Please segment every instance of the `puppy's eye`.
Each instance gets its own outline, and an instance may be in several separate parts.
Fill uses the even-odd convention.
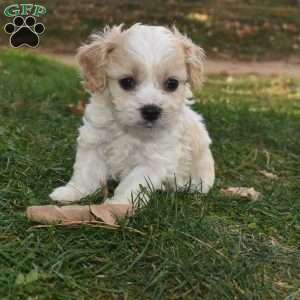
[[[165,81],[164,86],[165,90],[170,91],[168,92],[172,92],[174,91],[178,88],[179,84],[179,81],[177,79],[173,78],[169,78]]]
[[[128,90],[129,91],[134,89],[136,85],[136,82],[134,78],[132,77],[126,77],[119,80],[120,87],[121,86],[124,90]]]

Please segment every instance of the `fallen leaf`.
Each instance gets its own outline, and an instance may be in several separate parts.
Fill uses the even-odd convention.
[[[26,212],[27,218],[32,221],[44,224],[56,224],[63,223],[68,224],[76,222],[81,222],[83,221],[88,222],[100,220],[104,222],[104,224],[112,226],[116,224],[117,220],[125,217],[133,215],[134,209],[128,204],[115,204],[103,203],[98,205],[73,205],[57,206],[53,205],[35,206],[31,206],[27,208]]]
[[[81,100],[76,104],[75,105],[73,104],[67,105],[66,110],[71,113],[75,115],[82,116],[84,114],[85,108],[87,103],[85,101]]]
[[[265,170],[261,170],[258,172],[268,178],[273,179],[278,179],[278,176],[277,175],[272,173]]]
[[[229,197],[237,197],[244,198],[255,201],[261,196],[261,193],[257,192],[253,187],[249,188],[245,187],[229,187],[225,189],[221,189],[221,192],[224,196]]]
[[[207,14],[195,13],[191,13],[187,15],[187,18],[191,20],[194,20],[204,23],[208,21],[209,17]]]

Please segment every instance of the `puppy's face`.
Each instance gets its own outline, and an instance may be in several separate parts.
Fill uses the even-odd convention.
[[[79,53],[79,60],[83,69],[87,87],[92,93],[100,93],[107,88],[111,97],[113,111],[116,119],[121,125],[128,128],[132,127],[147,128],[168,128],[175,122],[182,111],[185,99],[186,86],[188,82],[193,86],[200,84],[202,72],[202,50],[177,31],[173,32],[163,27],[135,25],[122,33],[120,26],[107,31],[90,45],[84,47]]]

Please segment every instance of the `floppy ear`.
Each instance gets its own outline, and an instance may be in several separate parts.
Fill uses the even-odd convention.
[[[203,49],[195,44],[186,36],[180,33],[174,25],[173,32],[176,38],[182,46],[184,50],[185,55],[185,59],[187,70],[188,76],[188,80],[190,84],[193,89],[200,88],[202,84],[203,80],[203,61],[205,57],[205,54]]]
[[[104,28],[103,32],[99,34],[95,34],[91,36],[91,42],[79,48],[77,56],[78,61],[83,75],[85,88],[92,93],[102,93],[106,87],[106,80],[107,82],[105,71],[104,69],[108,61],[109,54],[116,47],[116,43],[119,38],[121,31],[123,25],[118,25],[111,28],[107,26]]]

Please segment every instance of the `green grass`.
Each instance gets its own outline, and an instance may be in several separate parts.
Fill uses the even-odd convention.
[[[153,195],[150,204],[133,218],[123,223],[120,230],[116,231],[85,226],[78,228],[33,228],[33,224],[26,220],[24,212],[28,205],[49,203],[48,194],[55,187],[68,180],[75,154],[75,140],[80,119],[66,112],[64,107],[85,97],[78,75],[73,69],[19,52],[1,52],[0,57],[0,278],[0,300],[57,299],[61,300],[102,299],[299,299],[300,295],[300,103],[299,83],[286,79],[265,80],[255,77],[235,78],[215,77],[209,78],[202,91],[197,95],[202,101],[194,107],[203,114],[214,142],[212,147],[217,164],[217,178],[215,187],[208,195],[190,194],[183,191],[176,193],[162,193]],[[226,198],[220,194],[220,188],[229,186],[253,186],[263,194],[263,198],[255,202]],[[279,176],[278,180],[273,181],[260,174],[258,170],[267,170]],[[138,229],[143,233],[133,233],[128,227]],[[95,202],[96,194],[91,200]]]

